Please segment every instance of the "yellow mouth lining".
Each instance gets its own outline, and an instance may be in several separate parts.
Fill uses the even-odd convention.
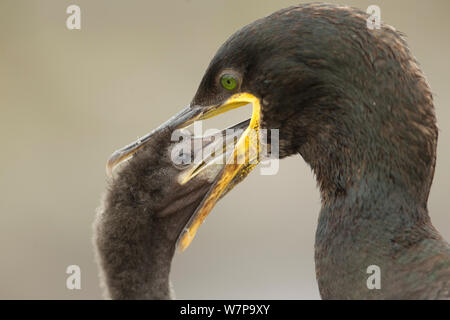
[[[261,107],[259,99],[250,93],[239,93],[232,96],[220,107],[204,115],[201,119],[207,119],[236,108],[249,104],[253,105],[252,115],[249,126],[240,137],[234,149],[221,173],[221,175],[194,214],[180,236],[177,243],[180,251],[184,251],[189,245],[195,236],[198,229],[228,186],[238,174],[245,176],[259,163],[259,134]],[[187,181],[193,177],[186,177]]]

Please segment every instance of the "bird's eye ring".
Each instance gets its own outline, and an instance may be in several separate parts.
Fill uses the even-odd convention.
[[[234,90],[237,86],[237,81],[235,77],[233,75],[229,74],[225,74],[221,76],[220,80],[222,87],[226,89],[227,90]]]

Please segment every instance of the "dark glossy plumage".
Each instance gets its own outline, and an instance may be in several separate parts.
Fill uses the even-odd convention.
[[[263,100],[262,127],[280,130],[280,157],[299,153],[314,171],[321,191],[322,205],[316,239],[316,266],[318,282],[322,298],[450,298],[450,251],[448,243],[442,238],[431,224],[427,210],[427,200],[434,172],[438,134],[431,92],[425,79],[401,34],[384,23],[379,30],[369,30],[366,25],[367,15],[357,9],[325,4],[307,4],[278,11],[239,30],[225,42],[211,62],[193,101],[197,105],[206,105],[224,100],[227,96],[217,85],[216,76],[222,69],[232,69],[241,74],[243,81],[239,91],[250,92]],[[366,269],[371,264],[380,265],[382,278],[382,290],[368,290]]]

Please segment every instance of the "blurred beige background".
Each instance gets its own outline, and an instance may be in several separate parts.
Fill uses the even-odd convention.
[[[224,40],[243,25],[299,1],[222,0],[124,1],[51,0],[45,1],[1,0],[0,9],[0,298],[63,299],[96,299],[101,297],[91,241],[94,213],[105,186],[105,163],[111,152],[153,129],[189,103],[210,60]],[[257,171],[218,204],[187,251],[175,257],[172,279],[178,298],[247,298],[288,299],[319,298],[315,277],[313,254],[314,235],[320,204],[313,175],[299,156],[281,161],[279,174],[275,176],[260,176]],[[446,238],[450,239],[449,191],[450,187],[450,92],[449,88],[450,62],[449,21],[450,1],[357,1],[344,0],[337,2],[365,9],[372,3],[381,6],[382,19],[408,35],[410,47],[420,62],[435,95],[435,103],[440,129],[437,169],[429,203],[432,221]],[[82,272],[82,290],[69,291],[65,287],[65,268],[71,264],[80,265]],[[66,30],[66,7],[77,3],[82,9],[82,28],[79,32]]]

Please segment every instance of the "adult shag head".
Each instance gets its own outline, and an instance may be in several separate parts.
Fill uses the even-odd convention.
[[[247,104],[253,104],[253,114],[248,126],[234,150],[258,150],[257,140],[252,133],[262,128],[279,130],[279,148],[280,158],[299,153],[313,169],[321,190],[322,207],[316,241],[316,265],[319,284],[323,297],[362,297],[361,292],[365,292],[365,267],[372,261],[390,270],[392,282],[405,271],[389,259],[414,245],[420,246],[422,240],[438,241],[434,255],[443,254],[448,264],[448,249],[429,221],[427,210],[427,200],[434,172],[436,154],[437,130],[431,92],[423,75],[400,33],[384,23],[379,29],[368,29],[367,24],[368,15],[357,9],[326,4],[307,4],[281,10],[248,25],[235,33],[222,45],[211,62],[190,105],[157,130],[168,127],[173,130]],[[214,184],[189,221],[179,243],[182,249],[188,246],[198,227],[231,182],[247,174],[249,167],[244,164],[228,164],[216,177]],[[114,153],[107,166],[111,169],[124,159],[134,154],[153,137],[150,133],[140,141]],[[389,292],[395,297],[395,293],[404,292],[405,287],[398,286]],[[202,164],[191,172],[201,172]],[[251,143],[245,143],[246,136]]]
[[[391,27],[383,24],[380,29],[367,29],[367,14],[356,9],[325,4],[309,4],[285,9],[249,24],[235,33],[222,45],[211,62],[190,105],[164,125],[179,129],[197,120],[205,119],[238,107],[253,103],[252,126],[279,130],[280,158],[300,153],[313,169],[317,177],[324,200],[345,194],[346,190],[361,176],[372,175],[374,179],[384,179],[406,190],[410,196],[426,203],[434,169],[437,134],[431,91],[401,35]],[[135,152],[137,148],[126,148],[115,153],[108,164],[112,168],[125,157]]]

